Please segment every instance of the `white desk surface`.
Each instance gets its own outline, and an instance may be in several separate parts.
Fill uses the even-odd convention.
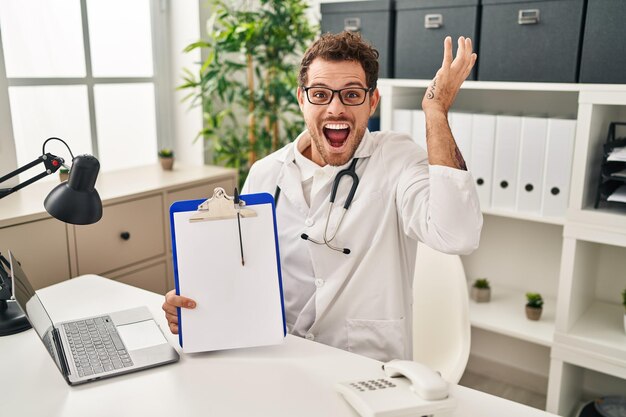
[[[357,415],[332,386],[339,381],[384,377],[380,362],[289,335],[281,345],[266,347],[182,355],[178,363],[172,364],[74,387],[67,385],[33,330],[15,335],[0,337],[0,361],[1,377],[0,414],[15,417],[45,416],[49,417],[148,416],[296,416],[353,417]],[[162,296],[93,275],[86,275],[37,291],[55,322],[143,305],[148,306],[163,329],[168,330],[161,308]],[[501,416],[514,417],[546,417],[552,414],[460,386],[453,386],[450,393],[459,401],[454,416],[475,417]],[[172,344],[178,348],[177,337],[166,332]]]

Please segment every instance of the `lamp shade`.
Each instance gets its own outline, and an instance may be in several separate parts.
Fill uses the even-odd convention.
[[[102,216],[102,203],[99,194],[95,188],[95,184],[100,166],[99,161],[94,157],[90,155],[80,155],[74,158],[70,171],[69,180],[57,186],[49,193],[44,202],[44,206],[48,213],[54,217],[64,222],[73,224],[82,225],[91,224],[97,222]]]

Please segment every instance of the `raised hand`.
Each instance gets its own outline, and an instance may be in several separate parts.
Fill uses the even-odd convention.
[[[434,78],[427,89],[422,102],[422,108],[426,113],[433,112],[441,112],[446,115],[451,107],[462,84],[470,73],[477,59],[477,54],[473,52],[472,43],[471,38],[459,37],[456,57],[453,60],[452,45],[452,40],[449,36],[444,39],[444,53],[442,66],[437,72]]]

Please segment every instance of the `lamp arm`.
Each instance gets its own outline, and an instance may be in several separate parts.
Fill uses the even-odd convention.
[[[29,185],[37,181],[42,178],[55,172],[62,166],[64,166],[64,159],[50,153],[46,153],[29,163],[19,168],[0,178],[0,184],[11,178],[41,163],[43,163],[45,167],[45,171],[11,188],[4,188],[0,189],[0,199]]]

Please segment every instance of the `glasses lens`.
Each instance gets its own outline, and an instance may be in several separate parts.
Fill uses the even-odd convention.
[[[327,104],[331,102],[333,94],[333,90],[321,87],[312,87],[306,90],[309,101],[313,104]]]
[[[366,96],[366,91],[363,89],[354,88],[356,89],[344,89],[340,90],[340,94],[342,102],[347,105],[358,105],[362,104],[365,100]]]

